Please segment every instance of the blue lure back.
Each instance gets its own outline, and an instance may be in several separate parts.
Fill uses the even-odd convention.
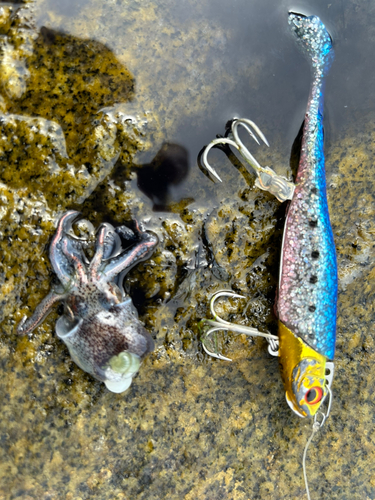
[[[288,21],[303,51],[311,63],[313,78],[304,123],[300,162],[296,179],[295,191],[288,210],[284,233],[277,308],[280,321],[290,330],[318,353],[329,359],[334,357],[336,335],[337,269],[334,241],[329,217],[326,190],[325,165],[323,149],[323,117],[324,79],[334,57],[331,38],[324,25],[317,16],[307,17],[290,12]]]
[[[218,292],[211,300],[211,309],[216,321],[206,320],[212,328],[206,333],[206,339],[220,327],[251,335],[263,336],[268,339],[271,354],[278,354],[288,403],[295,413],[304,417],[315,417],[330,390],[333,376],[333,364],[336,336],[337,288],[337,269],[335,249],[327,202],[323,140],[323,120],[324,80],[333,59],[332,40],[323,23],[315,16],[308,17],[289,12],[288,22],[312,68],[312,81],[304,123],[299,167],[294,185],[268,167],[261,167],[239,138],[238,127],[242,127],[256,140],[256,136],[268,145],[267,141],[255,123],[247,119],[233,119],[225,137],[215,139],[205,149],[202,156],[202,163],[213,176],[221,180],[207,160],[208,151],[217,145],[226,144],[236,149],[257,174],[256,186],[273,194],[281,201],[291,200],[286,217],[281,257],[278,296],[276,302],[279,324],[278,336],[255,331],[251,328],[234,325],[218,319],[213,308],[213,301],[224,293]],[[208,350],[204,340],[203,345],[207,353],[226,359]],[[329,398],[329,407],[333,398]]]

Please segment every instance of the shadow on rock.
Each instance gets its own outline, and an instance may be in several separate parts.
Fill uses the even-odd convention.
[[[188,151],[182,146],[175,144],[164,144],[150,164],[145,165],[137,171],[139,189],[151,199],[153,203],[153,211],[169,211],[169,205],[181,201],[178,197],[178,189],[176,189],[187,177],[189,169],[189,160]]]
[[[9,91],[9,79],[1,78],[2,93],[5,99],[8,112],[18,114],[41,117],[58,122],[63,130],[69,147],[69,143],[77,143],[87,131],[86,126],[91,123],[92,116],[98,113],[101,108],[112,106],[116,103],[133,100],[135,82],[134,77],[116,58],[112,51],[98,41],[78,38],[68,34],[58,32],[42,27],[38,36],[34,41],[32,53],[25,60],[28,73],[25,77],[25,88],[23,94],[18,96]]]

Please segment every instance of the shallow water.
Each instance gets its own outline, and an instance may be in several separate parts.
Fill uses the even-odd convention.
[[[301,468],[302,453],[312,425],[292,415],[285,401],[277,360],[268,356],[266,342],[227,334],[220,345],[232,364],[206,357],[200,343],[199,320],[207,315],[210,294],[226,287],[248,296],[248,301],[228,304],[223,312],[233,321],[275,332],[273,309],[285,207],[270,195],[255,188],[253,174],[233,168],[223,152],[213,151],[210,158],[225,182],[215,184],[198,168],[197,157],[202,147],[224,131],[225,123],[235,115],[253,119],[268,138],[270,148],[250,145],[259,162],[290,178],[295,171],[298,154],[298,135],[305,111],[310,81],[309,68],[288,29],[287,13],[290,9],[320,16],[334,37],[336,58],[327,79],[325,107],[325,143],[328,195],[339,265],[339,301],[334,402],[331,416],[308,453],[308,471],[312,498],[375,500],[374,361],[373,329],[375,284],[374,245],[375,176],[373,172],[374,144],[375,33],[371,22],[375,8],[370,1],[359,2],[211,1],[41,1],[0,4],[1,55],[0,88],[0,226],[2,261],[0,268],[2,334],[0,344],[2,418],[0,422],[0,498],[46,499],[234,499],[306,499]],[[24,314],[30,315],[54,281],[48,258],[48,247],[60,214],[73,207],[93,222],[127,223],[136,218],[158,234],[161,243],[152,258],[130,271],[125,284],[147,328],[152,332],[156,346],[126,394],[116,396],[77,367],[53,331],[60,310],[55,310],[32,335],[18,338],[14,329]]]

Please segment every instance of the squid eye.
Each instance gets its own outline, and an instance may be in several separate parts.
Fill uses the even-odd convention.
[[[313,387],[307,392],[305,396],[305,400],[308,405],[312,405],[316,404],[320,402],[323,396],[323,392],[322,388],[318,387]]]

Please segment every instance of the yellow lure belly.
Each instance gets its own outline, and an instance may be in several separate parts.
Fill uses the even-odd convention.
[[[281,368],[281,372],[286,392],[286,398],[289,405],[294,411],[302,417],[311,417],[315,415],[327,393],[326,382],[326,366],[327,358],[317,352],[306,344],[301,338],[297,336],[279,320],[279,357]]]

